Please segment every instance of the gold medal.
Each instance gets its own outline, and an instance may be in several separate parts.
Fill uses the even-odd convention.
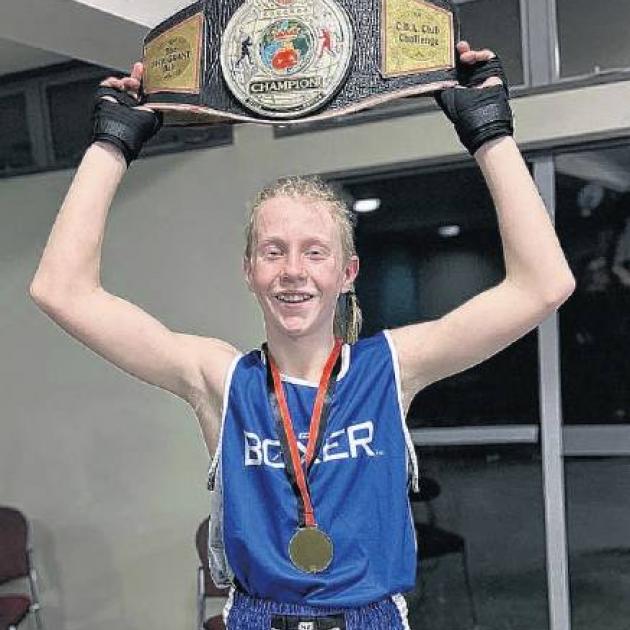
[[[280,442],[285,458],[285,471],[298,500],[298,528],[289,543],[289,557],[296,568],[308,573],[318,573],[327,569],[333,558],[333,545],[330,537],[318,528],[310,495],[307,474],[321,445],[326,426],[336,378],[340,370],[342,341],[337,339],[324,367],[320,381],[310,422],[309,437],[304,462],[301,461],[298,446],[282,384],[279,370],[265,344],[264,349],[267,360],[267,380],[269,400],[272,412],[276,417]]]
[[[317,527],[304,527],[298,529],[293,536],[289,544],[289,555],[295,567],[307,573],[318,573],[327,569],[331,562],[333,557],[333,545],[331,539],[321,530]]]

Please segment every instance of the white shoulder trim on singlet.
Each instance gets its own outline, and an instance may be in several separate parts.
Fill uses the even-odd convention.
[[[419,491],[419,476],[418,463],[415,449],[406,421],[402,397],[402,389],[398,354],[389,330],[384,330],[383,333],[388,343],[392,359],[395,377],[400,417],[404,436],[407,448],[408,460],[411,466],[412,482],[412,487],[415,493]]]
[[[228,626],[228,618],[231,610],[233,606],[233,602],[234,598],[235,589],[232,585],[230,588],[228,596],[222,612],[222,616],[224,624],[227,629]]]
[[[237,363],[244,356],[240,352],[232,361],[226,374],[223,394],[221,420],[218,440],[217,445],[208,473],[208,483],[210,484],[214,479],[219,460],[221,454],[223,433],[228,404],[228,401],[232,380]]]
[[[341,365],[339,373],[337,376],[337,381],[341,380],[348,372],[350,364],[350,360],[351,348],[349,344],[344,343],[341,350]],[[318,388],[319,383],[296,377],[289,376],[284,374],[280,374],[282,381],[293,384],[307,386],[315,388]],[[259,351],[261,360],[264,366],[266,364],[266,358],[264,352]]]
[[[400,615],[403,628],[403,630],[411,630],[408,620],[408,609],[406,601],[403,595],[399,593],[390,596],[397,609]]]

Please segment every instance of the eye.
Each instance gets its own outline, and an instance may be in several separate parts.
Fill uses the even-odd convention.
[[[326,253],[325,249],[321,247],[313,246],[308,249],[306,253],[309,258],[316,259],[321,259],[325,257]]]
[[[263,254],[264,257],[270,259],[275,259],[282,256],[282,250],[277,246],[274,245],[270,246],[264,247]]]

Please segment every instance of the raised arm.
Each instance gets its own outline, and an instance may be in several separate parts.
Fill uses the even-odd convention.
[[[472,151],[485,179],[495,205],[503,248],[506,276],[499,284],[479,294],[437,320],[412,325],[391,331],[399,356],[404,397],[407,406],[419,390],[431,383],[471,367],[490,357],[530,331],[563,303],[574,290],[575,282],[543,203],[516,144],[511,136],[511,119],[507,125],[504,105],[485,101],[491,94],[498,95],[501,88],[465,88],[473,100],[481,91],[485,110],[494,107],[500,121],[476,134],[474,129],[458,128],[458,121],[454,121],[461,137]],[[470,59],[472,64],[495,57],[490,51],[476,52],[460,45],[463,60]],[[484,80],[484,85],[497,85],[496,79]],[[474,121],[475,117],[468,112],[464,117]],[[488,118],[483,116],[486,126]]]
[[[108,292],[101,286],[100,277],[101,250],[109,208],[126,169],[129,156],[106,136],[90,145],[81,163],[57,217],[30,288],[31,296],[39,307],[66,331],[97,353],[128,373],[180,396],[192,404],[200,420],[209,448],[213,445],[224,377],[230,362],[236,354],[234,348],[218,340],[173,332],[139,307]],[[136,67],[132,76],[124,80],[112,79],[109,85],[116,89],[136,90],[139,85],[141,70]],[[123,112],[123,118],[130,114],[128,106]],[[101,129],[108,125],[101,121]]]

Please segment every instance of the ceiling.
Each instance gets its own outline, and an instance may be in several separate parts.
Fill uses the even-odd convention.
[[[191,4],[193,0],[75,0],[82,4],[123,18],[146,26],[153,27],[161,21],[179,10]]]
[[[71,0],[1,0],[0,5],[0,75],[34,68],[69,59],[76,59],[112,68],[127,69],[141,54],[143,39],[150,27],[183,5],[183,0],[125,0],[92,0],[88,3]]]

